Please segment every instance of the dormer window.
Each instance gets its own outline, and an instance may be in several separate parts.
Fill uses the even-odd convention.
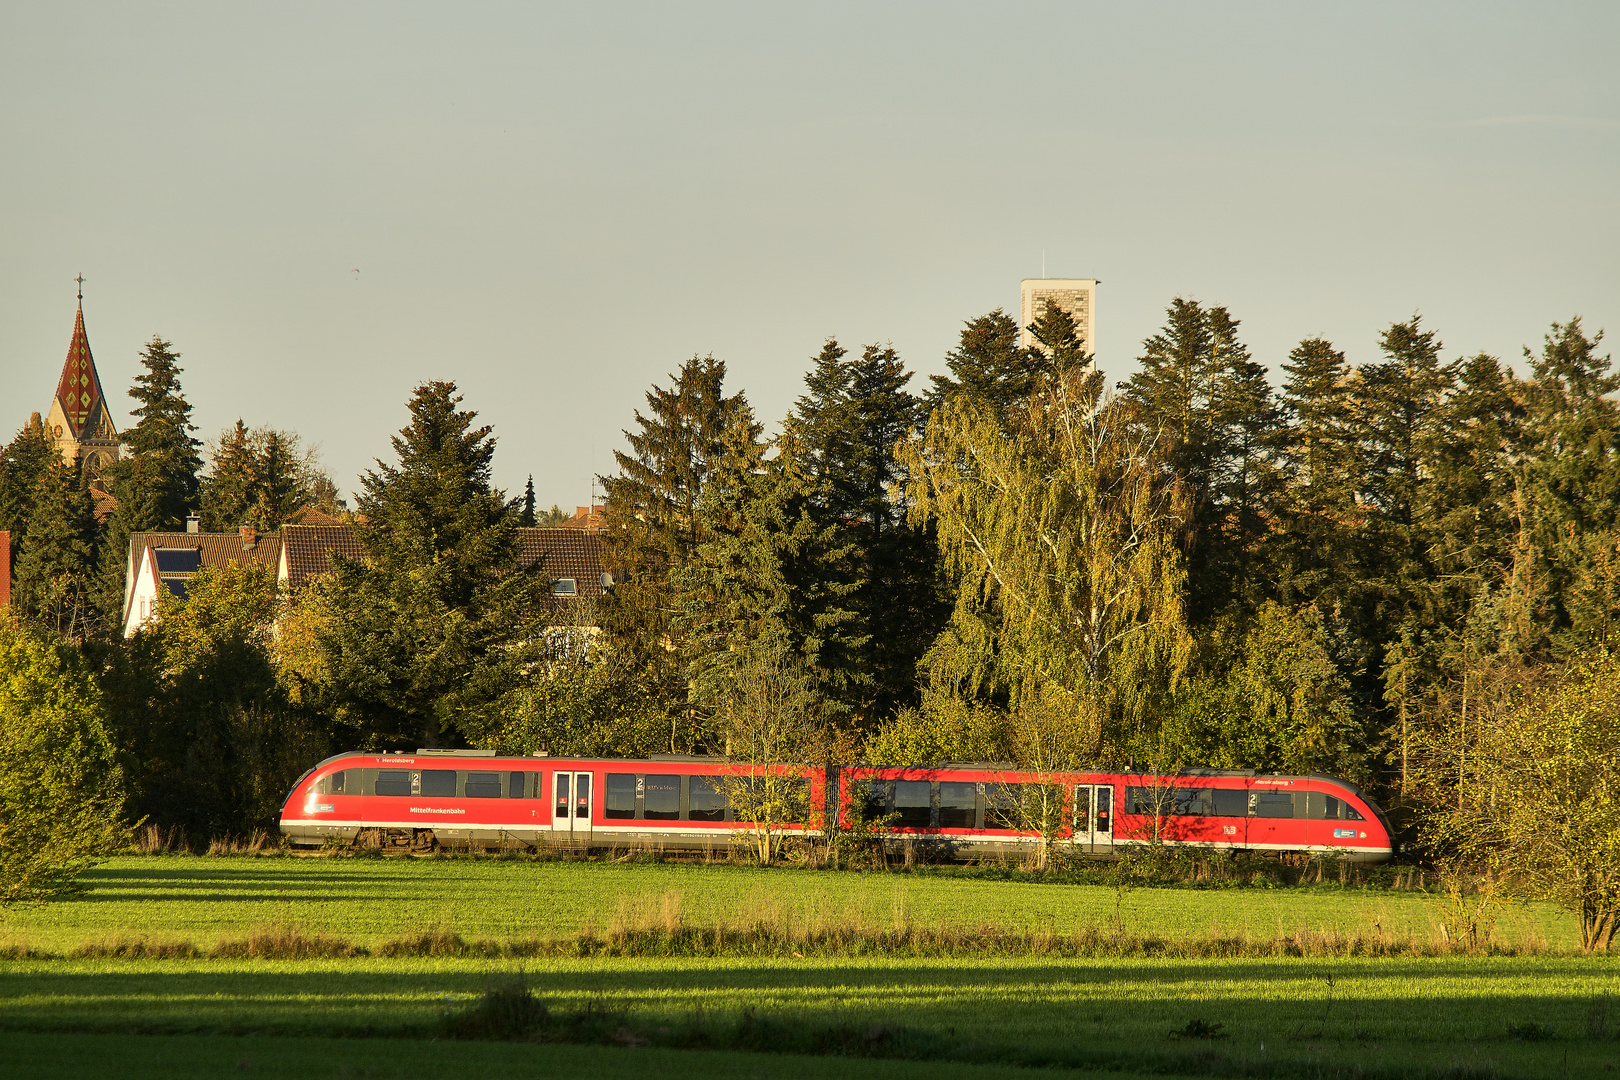
[[[570,578],[559,578],[552,581],[551,592],[553,596],[572,596],[577,595],[576,579]]]

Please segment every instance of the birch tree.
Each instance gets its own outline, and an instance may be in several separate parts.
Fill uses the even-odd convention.
[[[1185,504],[1180,483],[1165,469],[1166,448],[1159,432],[1139,423],[1129,404],[1104,395],[1102,377],[1082,363],[1045,374],[1007,433],[995,410],[966,396],[949,399],[935,411],[921,440],[902,451],[912,481],[913,521],[935,520],[942,554],[959,587],[950,623],[923,660],[932,692],[947,695],[1005,694],[1012,713],[1026,718],[1013,740],[1037,769],[1061,769],[1108,754],[1110,729],[1128,730],[1140,724],[1151,688],[1178,680],[1188,661],[1191,642],[1183,603],[1185,572],[1174,538]]]

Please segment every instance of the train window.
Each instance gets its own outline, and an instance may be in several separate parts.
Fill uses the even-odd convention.
[[[346,771],[340,771],[331,774],[331,789],[332,793],[341,794],[345,792],[345,785]]]
[[[972,783],[950,782],[940,782],[939,787],[939,827],[944,828],[975,828],[976,798],[976,785]]]
[[[527,796],[527,778],[529,774],[525,772],[511,772],[509,779],[509,798],[522,798]]]
[[[865,821],[870,824],[881,821],[891,814],[891,791],[889,782],[881,779],[870,779],[857,782],[851,789],[852,802],[858,802]]]
[[[894,807],[898,816],[895,824],[902,827],[917,828],[929,828],[932,822],[932,784],[927,781],[909,781],[901,780],[894,783]]]
[[[1241,789],[1213,788],[1214,815],[1225,817],[1247,817],[1248,793]]]
[[[409,796],[414,793],[410,770],[383,769],[378,771],[374,785],[375,794],[381,796]]]
[[[691,776],[689,784],[688,819],[698,821],[724,821],[727,803],[720,776]]]
[[[420,795],[431,797],[456,797],[456,772],[452,770],[423,770],[420,774]]]
[[[645,779],[644,806],[644,817],[648,819],[675,820],[679,818],[680,804],[680,778],[676,776],[666,776],[648,775]]]
[[[1212,788],[1178,788],[1173,791],[1171,813],[1177,816],[1213,816],[1215,811]]]
[[[566,773],[555,773],[555,789],[556,801],[555,816],[559,818],[567,818],[569,814],[569,792],[571,776]]]
[[[1259,799],[1255,805],[1256,815],[1261,818],[1292,818],[1296,816],[1293,795],[1286,791],[1263,790],[1256,793]]]
[[[497,772],[469,772],[466,777],[465,786],[465,798],[500,798],[502,794],[501,774]]]
[[[985,827],[999,829],[1019,829],[1023,827],[1025,785],[1015,784],[987,784],[985,788],[986,808]]]
[[[612,819],[634,819],[636,810],[637,778],[634,774],[611,774],[606,774],[604,817]]]
[[[1346,801],[1323,793],[1313,792],[1308,794],[1309,817],[1314,820],[1364,820],[1358,811]]]
[[[1173,810],[1173,790],[1168,788],[1142,787],[1135,786],[1126,788],[1126,813],[1150,816],[1169,816]]]

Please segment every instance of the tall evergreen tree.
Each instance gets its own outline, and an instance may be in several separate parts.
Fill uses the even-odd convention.
[[[1549,644],[1558,653],[1573,652],[1607,636],[1607,629],[1620,613],[1614,606],[1620,572],[1615,551],[1620,544],[1620,408],[1611,396],[1620,386],[1620,374],[1611,372],[1612,358],[1597,353],[1603,334],[1586,337],[1578,317],[1551,327],[1539,356],[1524,351],[1533,375],[1524,389],[1529,408],[1528,429],[1531,449],[1519,473],[1525,505],[1518,554],[1523,578],[1536,584]]]
[[[1186,543],[1188,550],[1189,616],[1196,626],[1223,610],[1245,591],[1245,583],[1234,575],[1254,558],[1261,520],[1273,498],[1276,485],[1274,455],[1280,432],[1276,400],[1262,367],[1254,362],[1237,335],[1239,323],[1224,307],[1205,308],[1196,301],[1176,297],[1168,309],[1166,327],[1145,342],[1138,372],[1123,385],[1125,398],[1137,407],[1140,422],[1162,434],[1169,442],[1169,463],[1186,484],[1191,506]],[[1258,594],[1247,597],[1251,609],[1265,597]]]
[[[536,528],[536,497],[534,489],[532,473],[527,479],[518,523],[520,527]]]
[[[927,396],[928,408],[933,409],[950,399],[963,395],[982,402],[1001,415],[1030,397],[1041,368],[1041,360],[1019,345],[1020,329],[1015,318],[998,308],[987,314],[968,321],[961,332],[958,347],[945,355],[949,376],[930,375],[931,386]]]
[[[906,389],[911,377],[892,347],[868,345],[859,358],[850,359],[835,339],[829,339],[806,379],[807,394],[801,396],[787,425],[817,485],[815,500],[823,520],[845,530],[852,547],[852,566],[859,586],[849,600],[856,617],[855,636],[865,640],[856,662],[865,675],[869,700],[856,708],[867,717],[881,716],[915,700],[918,692],[917,664],[949,614],[930,525],[909,525],[904,491],[907,475],[897,456],[902,443],[918,431],[924,419],[923,404]]]
[[[20,545],[40,483],[58,454],[51,439],[45,434],[37,412],[0,454],[0,529],[11,532],[14,550]]]
[[[853,545],[844,526],[817,513],[814,481],[791,434],[777,443],[778,454],[766,461],[751,421],[738,415],[726,441],[728,454],[706,489],[700,508],[707,538],[670,576],[689,689],[696,704],[715,708],[740,691],[751,669],[790,658],[802,665],[816,698],[835,714],[846,710],[870,675],[856,661],[864,639],[849,600],[857,586],[853,578]]]
[[[646,394],[647,412],[635,412],[636,429],[624,432],[631,453],[615,452],[619,474],[602,478],[607,497],[607,523],[602,535],[608,565],[617,583],[599,606],[598,622],[617,659],[657,681],[680,680],[673,664],[679,649],[679,633],[670,621],[669,578],[709,536],[699,509],[708,482],[726,455],[726,441],[740,429],[750,430],[756,443],[762,430],[743,394],[724,394],[725,364],[711,357],[694,357],[683,365],[668,388],[655,386]]]
[[[202,479],[200,486],[200,525],[204,531],[228,531],[243,524],[255,503],[259,481],[259,460],[252,443],[251,433],[240,417],[233,427],[222,433],[213,453],[208,475]]]
[[[475,427],[476,413],[458,408],[462,399],[454,383],[438,381],[419,385],[409,402],[411,421],[391,440],[397,464],[382,463],[363,474],[359,508],[366,520],[356,530],[369,562],[339,564],[336,612],[325,639],[340,722],[354,727],[368,746],[440,745],[460,739],[478,740],[490,733],[492,704],[520,681],[542,621],[536,575],[519,570],[515,530],[518,509],[489,483],[495,444],[490,426]]]
[[[1322,337],[1300,341],[1282,367],[1286,375],[1281,404],[1288,419],[1282,436],[1281,461],[1286,482],[1281,536],[1276,538],[1279,597],[1287,605],[1316,604],[1321,611],[1332,612],[1356,594],[1352,577],[1353,526],[1360,458],[1354,425],[1352,395],[1355,376],[1343,353]]]
[[[65,462],[59,456],[54,459],[40,481],[16,566],[15,603],[29,617],[67,639],[80,640],[99,630],[100,618],[92,595],[96,580],[96,524],[88,485],[77,464]]]
[[[140,530],[181,530],[188,515],[199,507],[199,442],[192,437],[191,407],[181,391],[179,357],[170,343],[155,335],[140,354],[143,369],[128,394],[139,403],[131,414],[139,418],[137,424],[123,433],[120,439],[130,453],[104,470],[110,492],[118,500],[102,539],[98,605],[109,626],[121,622],[130,533]]]

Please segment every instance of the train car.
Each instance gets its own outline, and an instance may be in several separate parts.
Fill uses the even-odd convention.
[[[282,807],[281,830],[295,846],[321,846],[331,842],[420,851],[437,847],[644,846],[693,851],[728,846],[736,832],[752,832],[753,823],[738,820],[725,793],[725,782],[748,776],[748,767],[713,758],[668,756],[639,761],[538,757],[499,757],[492,751],[419,750],[413,754],[351,752],[324,759],[296,783]],[[773,768],[774,775],[800,778],[803,795],[790,801],[806,808],[825,806],[825,771],[815,766]],[[803,813],[809,820],[781,825],[786,832],[821,836],[819,814]]]
[[[1058,821],[1060,838],[1084,855],[1109,856],[1126,847],[1154,843],[1219,850],[1329,855],[1351,862],[1382,862],[1394,855],[1394,833],[1382,811],[1353,784],[1327,776],[1262,775],[1252,771],[1186,770],[1173,776],[1142,773],[1067,773],[1038,776],[1006,765],[968,764],[929,768],[855,767],[843,770],[838,820],[844,828],[877,822],[876,833],[893,841],[937,849],[941,855],[971,858],[1020,850],[1041,841],[1040,822]]]
[[[1057,822],[1060,840],[1082,854],[1107,858],[1125,847],[1155,843],[1230,851],[1330,855],[1350,861],[1381,862],[1394,855],[1393,831],[1381,810],[1352,784],[1327,776],[1260,775],[1251,771],[1185,770],[1173,776],[1133,772],[1034,774],[1003,764],[964,764],[930,768],[780,766],[770,771],[803,785],[791,801],[805,820],[782,825],[784,831],[820,838],[828,815],[844,829],[861,828],[888,846],[914,845],[943,858],[976,858],[1023,850],[1041,841],[1041,821]],[[344,753],[322,761],[295,784],[282,809],[281,828],[295,846],[319,846],[333,841],[367,847],[426,850],[436,847],[645,846],[679,851],[723,848],[755,826],[736,817],[725,784],[747,777],[750,767],[718,758],[663,756],[640,760],[497,756],[491,751],[418,750],[415,754]]]

